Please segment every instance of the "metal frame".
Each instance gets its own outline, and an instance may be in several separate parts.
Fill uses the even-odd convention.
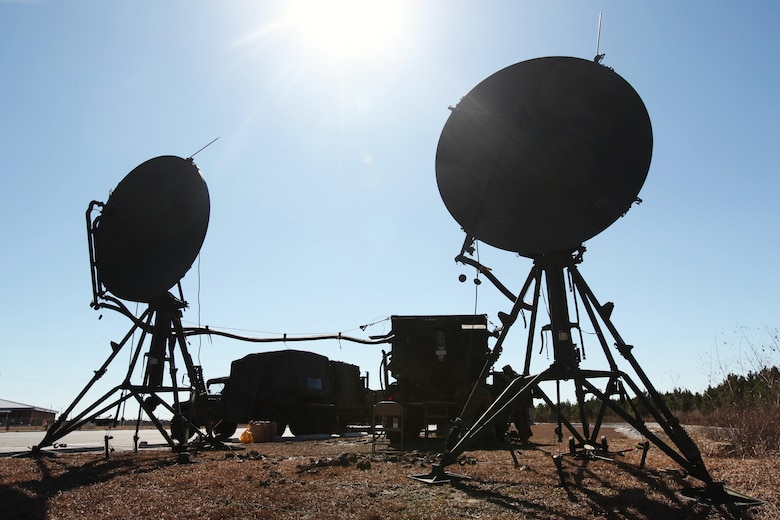
[[[185,453],[191,435],[197,435],[197,442],[218,443],[208,422],[205,433],[192,423],[180,398],[180,393],[187,393],[191,413],[198,397],[207,393],[201,367],[195,365],[188,351],[186,340],[187,333],[182,325],[181,312],[186,306],[179,283],[179,298],[167,292],[149,302],[146,310],[138,318],[118,299],[108,294],[100,278],[97,267],[94,234],[100,221],[100,215],[92,218],[94,211],[105,206],[101,202],[91,201],[86,212],[86,221],[93,299],[90,306],[96,310],[103,308],[114,310],[130,319],[134,324],[119,343],[111,342],[111,353],[84,388],[48,430],[42,441],[32,449],[33,455],[114,408],[114,422],[117,422],[122,404],[133,397],[141,407],[136,424],[135,447],[137,451],[138,432],[143,412],[152,421],[171,448]],[[122,349],[134,336],[136,332],[140,332],[124,380],[100,397],[71,419],[67,418],[103,375]],[[150,343],[142,382],[134,384],[133,380],[147,336]],[[171,435],[153,412],[160,405],[172,414]],[[181,385],[177,382],[179,370],[176,366],[177,350],[185,365],[189,385]],[[170,380],[168,384],[163,384],[166,364]],[[172,404],[162,398],[170,394]]]
[[[395,401],[380,401],[372,407],[371,429],[372,443],[372,453],[375,453],[376,443],[377,440],[383,433],[388,440],[387,432],[392,432],[399,433],[400,437],[400,449],[403,450],[404,434],[404,425],[405,411],[403,406],[399,403]],[[382,433],[377,433],[376,426],[378,418],[382,421]],[[396,417],[399,422],[398,427],[392,426],[392,421]],[[387,418],[391,421],[391,425],[387,426],[385,422]]]
[[[714,503],[744,501],[745,496],[729,489],[712,478],[703,461],[698,447],[666,405],[633,355],[633,347],[623,340],[610,318],[613,304],[599,302],[577,268],[585,249],[537,256],[518,298],[505,288],[488,269],[464,254],[474,239],[468,236],[462,251],[455,261],[473,266],[488,277],[514,304],[509,314],[498,313],[503,325],[493,350],[482,372],[486,376],[501,354],[503,344],[512,325],[524,310],[530,312],[523,372],[510,383],[481,416],[469,424],[466,419],[473,416],[471,397],[464,407],[438,464],[433,465],[431,473],[412,477],[430,483],[439,483],[462,477],[445,471],[446,467],[456,462],[460,455],[473,446],[488,429],[517,403],[530,396],[543,399],[555,412],[558,422],[557,435],[561,442],[564,427],[571,435],[569,449],[573,455],[608,457],[609,453],[606,440],[597,440],[607,409],[611,410],[677,463],[689,474],[704,483],[703,496]],[[572,340],[572,329],[581,329],[580,323],[570,321],[567,279],[576,304],[579,298],[609,366],[604,370],[588,370],[580,368],[582,351]],[[539,330],[550,333],[554,360],[548,368],[537,374],[531,374],[530,367],[540,308],[540,295],[544,286],[547,294],[550,323]],[[560,413],[560,385],[563,380],[574,383],[580,423],[579,428]],[[601,403],[595,422],[591,425],[585,411],[585,399],[589,393]],[[641,386],[619,367],[607,338],[612,338],[614,348],[629,364]],[[642,412],[648,414],[662,429],[668,440],[652,432],[642,418]],[[554,401],[539,387],[540,383],[554,381],[557,395]],[[644,410],[635,409],[627,390],[631,391]],[[531,295],[531,304],[525,303],[525,298]]]
[[[200,395],[207,393],[201,367],[195,366],[188,351],[180,314],[186,303],[168,293],[158,301],[150,303],[148,308],[137,318],[131,314],[121,302],[113,297],[102,295],[110,304],[97,304],[97,307],[114,308],[133,318],[133,326],[119,343],[111,342],[111,353],[77,397],[48,430],[42,441],[32,449],[34,454],[114,408],[114,422],[117,421],[122,403],[130,399],[135,399],[140,407],[157,428],[171,448],[178,451],[186,451],[190,434],[198,436],[197,442],[217,442],[208,424],[205,433],[192,423],[185,413],[180,393],[186,392],[189,396],[188,402],[192,402]],[[68,420],[69,416],[98,380],[102,378],[119,353],[140,330],[140,336],[132,353],[130,363],[123,381],[101,396],[74,417]],[[142,383],[133,382],[144,345],[148,336],[150,345],[146,355],[147,360]],[[160,405],[173,415],[170,434],[153,412]],[[178,369],[176,365],[177,348],[186,368],[189,385],[178,385]],[[136,450],[141,417],[140,410],[136,426]],[[163,382],[166,364],[170,380],[168,384]],[[172,404],[162,397],[170,394]]]
[[[393,336],[376,339],[366,339],[347,336],[342,333],[271,338],[248,337],[206,327],[183,327],[181,319],[182,310],[188,306],[182,295],[181,283],[177,284],[179,297],[167,292],[148,302],[148,308],[139,316],[134,315],[121,300],[109,294],[101,279],[97,267],[94,234],[99,225],[104,203],[92,200],[86,212],[86,222],[93,298],[90,305],[94,310],[107,309],[117,311],[134,324],[119,343],[111,342],[111,353],[84,388],[48,430],[43,440],[31,450],[33,455],[39,454],[43,448],[53,445],[60,439],[109,411],[115,409],[113,422],[117,422],[122,404],[133,398],[141,405],[136,425],[135,447],[137,451],[138,432],[143,412],[153,422],[171,448],[184,454],[190,445],[219,446],[221,441],[208,415],[209,407],[203,403],[208,391],[203,376],[202,367],[195,365],[188,351],[186,337],[201,335],[213,335],[256,343],[308,341],[334,339],[366,344],[387,343]],[[130,342],[137,332],[141,333],[131,356],[131,360],[123,381],[104,394],[71,419],[67,419],[107,370],[124,346]],[[133,383],[147,336],[150,341],[142,383]],[[154,414],[157,406],[163,406],[172,416],[170,434]],[[177,354],[183,360],[189,384],[183,386],[177,382],[178,369],[176,365]],[[205,424],[205,433],[193,421],[194,417]],[[170,380],[168,385],[163,384],[166,364]],[[187,392],[189,396],[188,401],[182,401],[179,394]],[[167,402],[163,396],[171,397]],[[198,437],[190,442],[193,435]]]

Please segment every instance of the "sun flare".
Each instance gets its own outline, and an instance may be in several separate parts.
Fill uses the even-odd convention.
[[[297,2],[292,9],[290,16],[292,24],[304,46],[326,59],[340,61],[367,58],[389,52],[398,45],[402,31],[406,12],[406,2],[401,0],[335,0],[323,1],[312,0]]]

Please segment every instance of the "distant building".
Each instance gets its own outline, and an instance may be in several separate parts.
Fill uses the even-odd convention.
[[[56,411],[33,406],[16,402],[0,399],[0,425],[6,429],[18,426],[42,426],[46,424],[50,425],[54,422]]]

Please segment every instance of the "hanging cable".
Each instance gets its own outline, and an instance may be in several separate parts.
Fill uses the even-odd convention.
[[[376,325],[380,323],[385,322],[390,320],[390,316],[382,316],[375,318],[369,323],[361,325],[355,328],[344,331],[345,332],[350,332],[355,330],[358,328],[362,331],[365,331],[369,327]]]
[[[580,340],[580,344],[581,356],[582,360],[586,360],[586,356],[584,344],[584,338],[582,330],[580,326],[579,302],[578,293],[576,287],[573,283],[571,272],[567,271],[569,287],[571,294],[572,292],[575,311],[576,324]]]
[[[481,280],[479,279],[480,271],[481,270],[477,270],[477,273],[473,281],[475,286],[474,307],[474,315],[476,316],[478,312],[478,295],[479,287],[481,284]],[[476,260],[479,265],[480,262],[479,249],[478,245],[479,241],[475,240],[474,243],[475,252]]]
[[[552,333],[552,320],[551,309],[546,297],[546,292],[543,287],[539,289],[539,293],[543,301],[543,304],[547,312],[548,318],[550,321],[550,325],[546,326],[548,330]],[[539,354],[541,354],[546,351],[546,356],[549,361],[549,351],[546,347],[544,337],[545,327],[541,327],[540,332],[541,344]],[[541,283],[541,277],[540,280]],[[553,342],[554,345],[554,339]]]
[[[121,415],[124,416],[126,409],[127,400],[124,399],[125,393],[124,387],[120,393],[120,406],[118,406],[116,411],[117,417],[120,413],[121,408]],[[128,350],[129,357],[128,360],[128,369],[132,368],[133,360],[133,350],[132,348]],[[130,341],[133,346],[135,343],[135,330],[133,330]],[[135,309],[135,316],[139,315],[138,314],[138,307],[140,303],[136,302]]]
[[[197,323],[199,328],[201,325],[201,303],[200,299],[201,285],[201,273],[200,269],[201,263],[201,255],[202,254],[198,253],[197,260],[197,292],[196,296],[197,306]],[[198,361],[198,365],[201,365],[201,355],[202,339],[199,335],[198,342],[198,351],[197,355]]]

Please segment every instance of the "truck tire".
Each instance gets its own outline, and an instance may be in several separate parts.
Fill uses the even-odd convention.
[[[289,422],[282,413],[275,409],[264,409],[255,417],[250,420],[257,420],[275,422],[277,426],[277,434],[280,438],[284,434]]]
[[[236,431],[238,425],[235,423],[224,421],[220,421],[213,425],[213,432],[215,436],[216,440],[221,441],[231,438]]]
[[[170,432],[172,437],[182,445],[186,444],[195,434],[195,431],[190,426],[189,422],[183,414],[175,414],[170,421]]]
[[[332,410],[327,410],[310,409],[303,410],[290,420],[290,431],[295,435],[329,434],[333,432],[333,423],[335,420]]]
[[[289,427],[294,436],[316,434],[323,433],[321,428],[320,421],[316,414],[313,414],[308,417],[299,417],[291,420]]]

